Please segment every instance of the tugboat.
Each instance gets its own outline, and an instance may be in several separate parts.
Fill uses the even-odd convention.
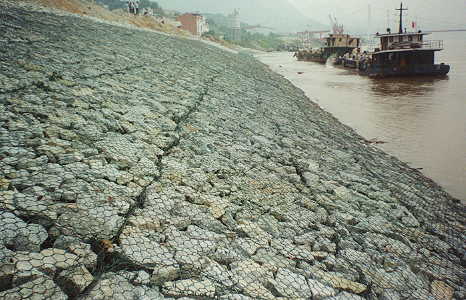
[[[443,63],[439,64],[435,64],[435,52],[443,50],[443,41],[425,41],[423,37],[429,34],[421,31],[411,32],[403,31],[403,11],[407,10],[401,2],[400,8],[395,10],[400,10],[400,20],[398,33],[392,33],[388,27],[386,34],[381,34],[377,33],[376,36],[380,38],[380,48],[376,48],[369,58],[357,63],[360,73],[372,77],[409,76],[429,75],[434,76],[440,76],[448,74],[450,66]]]
[[[360,47],[360,38],[352,37],[348,34],[344,34],[343,25],[338,25],[337,20],[333,20],[331,16],[330,17],[333,24],[333,33],[329,34],[325,39],[325,46],[318,49],[299,50],[293,55],[300,61],[309,61],[313,62],[326,63],[330,57],[339,57],[344,55],[345,53],[353,51],[355,49]]]

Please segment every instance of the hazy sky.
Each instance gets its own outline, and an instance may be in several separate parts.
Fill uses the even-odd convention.
[[[347,32],[354,33],[368,33],[383,32],[387,27],[387,19],[390,19],[390,27],[395,30],[398,26],[398,18],[395,9],[399,7],[401,0],[157,0],[164,8],[175,9],[181,11],[193,11],[230,14],[234,8],[240,8],[240,19],[251,24],[263,24],[287,32],[291,32],[295,30],[313,30],[330,29],[328,15],[332,14],[344,25]],[[461,29],[466,28],[466,0],[403,0],[403,4],[409,9],[405,14],[405,27],[409,27],[412,21],[417,21],[420,30]],[[371,25],[368,29],[368,5],[371,5]],[[318,21],[321,25],[316,24],[312,20]]]
[[[334,14],[341,23],[343,23],[348,30],[360,30],[367,27],[368,21],[368,5],[371,4],[372,21],[371,31],[382,31],[387,25],[387,9],[391,23],[391,27],[398,26],[395,8],[399,7],[401,0],[287,0],[296,7],[304,14],[318,21],[325,23],[329,23],[328,18],[329,13]],[[466,0],[404,0],[403,5],[408,7],[405,19],[409,23],[416,19],[421,29],[428,30],[451,28],[466,28]],[[273,4],[273,0],[269,1]]]

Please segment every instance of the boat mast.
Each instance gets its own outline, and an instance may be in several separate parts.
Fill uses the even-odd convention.
[[[407,8],[403,8],[402,2],[399,9],[395,9],[400,11],[400,16],[399,31],[400,34],[403,33],[403,25],[402,21],[403,11],[408,10]]]

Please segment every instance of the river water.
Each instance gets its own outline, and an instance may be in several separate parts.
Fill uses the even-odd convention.
[[[289,53],[270,53],[257,55],[258,59],[269,66],[272,70],[284,76],[307,94],[309,98],[343,122],[353,128],[366,139],[374,139],[385,142],[376,146],[406,162],[413,168],[420,168],[423,173],[438,183],[450,194],[466,203],[466,32],[456,32],[454,33],[437,33],[427,37],[434,40],[443,39],[445,49],[436,55],[437,63],[444,62],[451,65],[451,70],[448,76],[443,78],[370,79],[347,70],[311,62],[299,62]]]

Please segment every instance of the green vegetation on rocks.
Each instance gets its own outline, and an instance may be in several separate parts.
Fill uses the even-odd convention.
[[[465,208],[436,184],[397,159],[382,152],[314,104],[300,90],[256,60],[193,41],[76,16],[16,2],[1,1],[0,12],[0,299],[371,299],[464,299],[465,233]]]
[[[280,37],[279,35],[271,32],[267,33],[254,32],[242,28],[249,26],[251,26],[242,22],[242,27],[240,32],[241,40],[234,40],[232,36],[231,26],[231,22],[229,18],[221,14],[204,14],[209,22],[209,27],[210,31],[204,34],[205,37],[213,37],[219,40],[224,39],[231,43],[242,47],[266,51],[273,51],[281,49],[284,47],[285,43]]]

